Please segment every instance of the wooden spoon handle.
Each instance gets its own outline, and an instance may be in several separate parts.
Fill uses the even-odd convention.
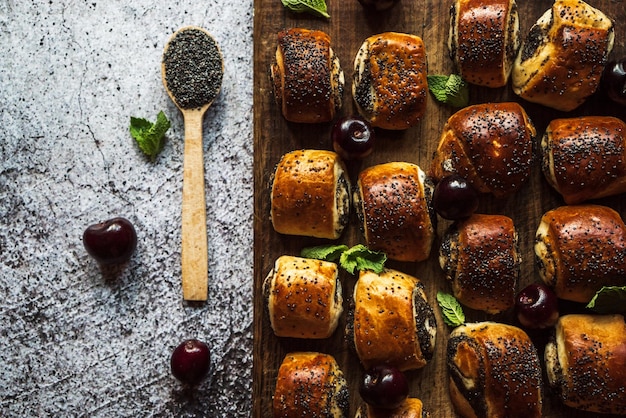
[[[208,291],[208,255],[204,174],[204,166],[202,132],[202,121],[204,110],[196,109],[192,109],[183,111],[185,136],[182,199],[182,248],[181,252],[182,264],[182,279],[183,299],[193,301],[206,301]]]

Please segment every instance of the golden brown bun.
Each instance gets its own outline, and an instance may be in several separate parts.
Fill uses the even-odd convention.
[[[360,221],[360,227],[370,249],[385,252],[390,259],[401,261],[423,261],[429,257],[435,234],[435,216],[432,207],[432,185],[418,165],[404,162],[391,162],[370,167],[360,172],[354,196],[354,205]]]
[[[275,231],[284,234],[333,239],[338,239],[349,219],[350,203],[350,184],[345,166],[337,154],[331,151],[317,150],[298,150],[284,154],[277,166],[272,180],[271,203],[271,220]]]
[[[554,388],[565,405],[582,410],[601,413],[626,415],[626,326],[623,315],[566,315],[560,318],[556,325],[555,336],[546,346],[545,355],[548,382]]]
[[[266,278],[264,284],[264,295],[266,299],[271,326],[275,334],[280,337],[321,339],[330,337],[336,328],[340,317],[343,311],[343,303],[341,283],[338,279],[338,266],[334,263],[321,260],[287,256],[281,256],[276,261],[273,269]]]
[[[456,222],[449,227],[444,236],[440,250],[440,265],[446,275],[447,280],[451,280],[454,296],[465,306],[492,314],[504,311],[513,306],[520,275],[521,255],[519,250],[518,235],[511,218],[503,215],[492,215],[474,214],[469,218]]]
[[[542,409],[542,372],[537,351],[527,334],[522,330],[514,326],[492,322],[482,322],[462,325],[454,329],[450,335],[447,348],[447,362],[450,375],[450,396],[456,411],[464,418],[528,418],[541,417]]]
[[[494,88],[506,85],[509,77],[514,60],[520,45],[518,9],[515,0],[456,0],[453,4],[450,11],[450,27],[448,43],[450,55],[462,77],[468,82],[476,85]]]
[[[536,233],[535,248],[536,259],[540,274],[544,282],[552,287],[559,298],[577,302],[588,303],[602,286],[626,286],[626,226],[618,213],[609,207],[587,204],[564,206],[549,211],[544,214]]]
[[[614,38],[614,23],[600,11],[579,0],[556,0],[551,8],[533,25],[516,58],[512,72],[513,91],[528,101],[541,104],[562,111],[571,111],[583,103],[598,87],[602,72],[613,46]]]
[[[430,175],[437,181],[453,173],[458,173],[474,186],[480,193],[490,193],[499,198],[507,196],[517,191],[529,178],[533,159],[533,140],[536,134],[535,128],[523,108],[517,103],[510,102],[506,103],[491,103],[469,106],[457,112],[450,117],[445,125],[431,166]]]
[[[586,116],[576,118],[558,119],[551,121],[542,139],[542,168],[545,176],[551,186],[562,195],[566,204],[575,204],[594,199],[626,192],[626,123],[616,117],[602,116]]]
[[[389,364],[403,370],[423,368],[432,357],[434,350],[436,330],[436,320],[432,309],[427,300],[423,284],[416,278],[395,270],[387,269],[380,274],[365,270],[361,271],[354,289],[352,321],[348,323],[347,335],[352,337],[358,357],[366,370],[378,364]]]
[[[273,401],[273,418],[298,418],[307,417],[342,418],[347,416],[348,412],[349,393],[346,380],[336,361],[331,355],[314,352],[293,352],[286,355],[279,369]]]
[[[358,112],[375,127],[392,130],[401,130],[409,128],[417,124],[425,113],[428,95],[427,72],[427,59],[424,43],[420,37],[404,33],[386,32],[366,39],[358,51],[354,64],[353,96]]]
[[[329,35],[321,31],[298,28],[293,28],[278,32],[278,45],[275,59],[270,68],[274,97],[281,110],[283,115],[287,121],[305,123],[318,123],[331,121],[342,106],[342,98],[344,87],[344,75],[338,59],[330,45],[331,41]]]
[[[366,404],[362,404],[357,411],[354,418],[427,418],[431,416],[429,412],[424,409],[422,401],[417,398],[408,398],[399,406],[392,409],[388,409],[374,408]]]

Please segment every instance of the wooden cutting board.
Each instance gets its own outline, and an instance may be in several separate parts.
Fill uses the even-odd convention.
[[[327,0],[330,19],[294,14],[284,9],[280,0],[254,0],[254,7],[254,234],[254,381],[253,385],[254,417],[271,417],[272,398],[278,369],[287,352],[303,350],[330,353],[335,357],[350,383],[351,400],[350,417],[359,405],[358,383],[363,371],[354,353],[349,350],[344,339],[345,315],[333,337],[322,341],[276,338],[271,330],[262,295],[262,282],[280,254],[298,255],[302,247],[327,243],[323,240],[279,235],[274,231],[270,221],[270,176],[283,153],[302,148],[331,149],[330,132],[332,124],[307,125],[288,123],[273,101],[268,73],[276,48],[276,33],[283,28],[296,27],[322,30],[329,34],[346,75],[343,115],[355,113],[351,95],[352,65],[358,48],[368,36],[387,31],[408,32],[422,37],[426,46],[430,74],[449,74],[455,71],[447,50],[450,0],[415,1],[403,0],[390,11],[379,13],[366,13],[356,0]],[[534,264],[533,242],[539,219],[544,212],[563,203],[559,196],[548,186],[541,173],[537,158],[529,182],[515,196],[499,201],[488,197],[482,198],[479,212],[505,214],[513,219],[519,234],[523,258],[520,288],[539,279]],[[374,153],[363,161],[347,164],[353,183],[361,169],[375,164],[392,161],[407,161],[416,163],[427,171],[444,123],[456,110],[436,103],[431,95],[425,117],[419,125],[402,132],[379,132],[379,139]],[[435,356],[423,370],[409,372],[410,396],[421,398],[433,417],[455,417],[448,395],[445,349],[450,328],[445,325],[436,306],[438,325]],[[471,87],[471,103],[520,101],[536,126],[539,140],[550,120],[560,117],[588,114],[603,114],[619,116],[626,120],[626,110],[610,104],[599,93],[577,110],[567,114],[518,100],[509,87],[494,89]],[[436,307],[435,295],[438,289],[451,292],[437,261],[438,243],[449,222],[440,219],[437,238],[430,259],[420,263],[388,262],[388,266],[415,276],[423,281],[431,304]],[[624,1],[608,0],[589,0],[590,4],[602,10],[616,21],[616,39],[612,57],[626,56],[626,6]],[[530,27],[553,3],[548,0],[518,0],[522,37],[526,35]],[[596,416],[565,408],[547,391],[544,408],[545,417],[589,417]],[[512,313],[491,316],[466,309],[468,321],[490,320],[515,323]],[[348,245],[365,242],[353,220],[339,241]],[[342,271],[341,279],[344,291],[345,311],[356,278]],[[625,215],[626,196],[600,200]],[[531,334],[541,353],[546,338],[545,334]]]

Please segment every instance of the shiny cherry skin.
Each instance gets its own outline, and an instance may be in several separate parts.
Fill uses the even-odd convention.
[[[127,219],[120,217],[116,217],[105,221],[91,225],[86,228],[83,234],[83,244],[88,253],[99,263],[103,265],[121,264],[128,261],[136,249],[137,243],[137,237],[135,229],[132,223]]]
[[[546,285],[542,283],[535,283],[527,286],[517,294],[515,302],[515,311],[520,324],[524,327],[532,329],[541,329],[550,327],[554,325],[559,317],[558,304],[558,300],[554,292]]]
[[[367,9],[369,9],[377,11],[381,11],[389,9],[399,2],[399,0],[359,0],[360,4]]]
[[[409,391],[408,382],[405,376],[400,370],[395,367],[387,365],[379,365],[373,367],[365,372],[359,386],[359,392],[363,400],[371,406],[376,408],[389,409],[395,408],[402,404],[407,397]]]
[[[362,159],[372,153],[375,141],[375,132],[370,123],[360,116],[349,116],[339,119],[333,126],[331,132],[331,137],[333,148],[342,158],[347,160]]]
[[[471,184],[464,178],[457,174],[452,174],[445,177],[436,184],[433,196],[433,206],[435,210],[442,218],[450,220],[456,220],[466,218],[472,215],[478,207],[479,203],[479,194]]]
[[[610,99],[616,103],[626,107],[626,58],[616,61],[611,61],[606,65],[602,76],[601,83],[602,88]]]
[[[210,351],[208,346],[203,342],[196,339],[189,339],[184,341],[176,347],[172,353],[170,361],[171,371],[174,377],[183,383],[189,385],[196,385],[202,381],[208,373],[210,366]]]

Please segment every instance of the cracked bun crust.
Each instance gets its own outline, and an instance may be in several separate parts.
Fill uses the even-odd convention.
[[[474,186],[480,193],[490,193],[500,199],[516,192],[529,179],[533,158],[533,141],[536,135],[536,129],[523,108],[515,102],[506,103],[491,103],[468,106],[452,115],[444,126],[437,149],[434,154],[430,171],[430,175],[436,182],[453,173],[458,173]]]
[[[520,45],[518,9],[515,0],[456,0],[450,8],[450,27],[448,45],[450,55],[461,75],[467,82],[477,85],[494,88],[503,86],[507,84],[515,57]]]
[[[594,199],[626,192],[626,123],[618,118],[607,116],[586,116],[574,118],[557,119],[550,122],[542,140],[542,170],[550,185],[563,196],[565,203],[571,205]]]
[[[545,358],[548,382],[554,388],[565,405],[586,411],[608,414],[626,415],[626,342],[626,324],[622,315],[599,315],[573,314],[562,316],[557,323],[553,339],[546,345]]]
[[[403,130],[416,125],[424,115],[428,98],[427,61],[425,46],[421,38],[415,35],[393,32],[386,32],[366,39],[357,53],[354,64],[353,97],[359,113],[375,127],[392,130]]]
[[[271,198],[271,221],[276,232],[289,235],[308,236],[320,238],[335,239],[339,238],[349,219],[350,207],[350,184],[346,168],[338,155],[332,151],[318,150],[296,150],[283,155],[275,170],[272,181]]]
[[[474,214],[469,218],[452,224],[444,236],[440,250],[440,264],[448,280],[452,282],[453,295],[465,306],[492,314],[498,313],[513,307],[520,275],[521,256],[518,246],[518,235],[511,218],[501,215],[492,215]]]
[[[492,322],[481,322],[462,325],[453,330],[448,341],[447,352],[447,361],[450,378],[449,383],[450,396],[457,413],[466,418],[485,418],[489,417],[510,418],[538,418],[542,416],[542,371],[537,351],[529,337],[523,330],[510,325]]]
[[[362,269],[354,289],[352,311],[347,322],[346,338],[353,343],[357,354],[365,369],[381,364],[388,364],[403,370],[418,369],[424,367],[433,356],[436,336],[436,319],[432,308],[428,303],[423,284],[415,277],[387,268],[380,274]]]
[[[587,204],[581,205],[564,206],[548,211],[543,215],[536,234],[534,251],[540,275],[544,282],[553,288],[558,298],[587,304],[602,286],[626,286],[626,226],[618,213],[609,207]]]
[[[335,359],[331,355],[315,352],[293,352],[286,355],[279,369],[273,401],[273,418],[293,418],[308,417],[341,418],[347,417],[349,404],[349,394],[347,382]]]
[[[318,123],[332,121],[336,113],[342,106],[342,99],[345,81],[343,72],[338,58],[331,47],[331,38],[323,31],[294,28],[278,32],[278,44],[275,59],[270,68],[274,97],[286,120],[291,122],[308,123]]]
[[[334,263],[321,260],[289,256],[278,257],[272,270],[266,278],[263,287],[271,325],[276,336],[283,337],[321,339],[330,337],[335,330],[343,310],[343,303],[341,283],[338,279],[338,266]]]
[[[580,0],[556,0],[551,8],[533,25],[516,58],[512,72],[513,91],[526,100],[562,111],[571,111],[583,103],[598,87],[603,69],[614,44],[614,26],[612,21],[601,11]]]
[[[369,167],[360,173],[353,199],[355,210],[358,216],[361,230],[370,249],[385,252],[390,259],[401,261],[423,261],[429,257],[435,234],[436,217],[432,205],[433,185],[418,165],[412,163],[400,162],[390,162]]]

